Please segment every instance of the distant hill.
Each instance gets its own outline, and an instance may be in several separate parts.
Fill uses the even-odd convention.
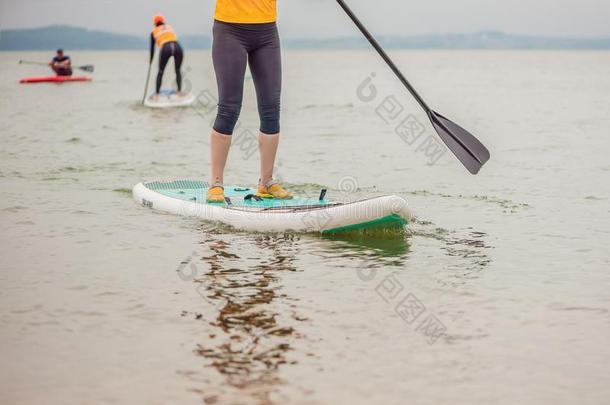
[[[51,26],[42,28],[28,29],[4,30],[0,31],[0,50],[53,50],[59,47],[65,48],[71,50],[86,50],[93,49],[97,50],[118,49],[133,49],[142,48],[146,46],[145,36],[139,38],[130,35],[118,34],[75,27],[65,26]]]
[[[41,28],[5,30],[0,31],[0,51],[23,50],[54,50],[60,47],[70,50],[117,50],[148,49],[149,43],[148,33],[144,31],[141,37],[131,35],[92,30],[76,27],[55,25]],[[211,45],[211,41],[208,37],[193,35],[187,35],[180,37],[181,43],[188,49],[208,49]]]
[[[524,49],[557,50],[561,49],[570,50],[600,49],[601,50],[610,49],[610,37],[604,38],[559,38],[513,35],[492,31],[467,34],[441,34],[406,37],[385,37],[381,36],[377,39],[388,49]],[[307,49],[311,48],[318,49],[359,49],[370,46],[364,38],[336,38],[325,40],[295,40],[283,41],[289,48]]]
[[[514,35],[491,31],[468,34],[441,34],[406,37],[379,37],[380,42],[387,48],[402,49],[610,49],[610,37],[590,38],[560,38]],[[61,47],[71,50],[103,50],[146,49],[148,45],[147,32],[140,37],[68,26],[50,26],[41,28],[4,30],[0,31],[0,51],[21,50],[52,50]],[[361,49],[370,47],[364,38],[355,37],[353,38],[307,39],[283,39],[283,45],[288,48],[299,49]],[[179,38],[186,49],[209,49],[211,45],[211,38],[200,35],[186,35]]]

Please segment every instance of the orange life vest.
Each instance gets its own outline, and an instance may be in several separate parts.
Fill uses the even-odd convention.
[[[277,21],[277,13],[276,0],[217,0],[216,6],[215,19],[223,22],[234,23],[268,23]]]
[[[156,45],[161,48],[165,43],[177,41],[177,35],[173,29],[170,25],[164,24],[165,25],[160,25],[154,28],[152,34],[155,39]]]

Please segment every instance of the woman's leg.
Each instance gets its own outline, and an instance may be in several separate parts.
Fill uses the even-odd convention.
[[[159,68],[156,81],[156,94],[159,94],[161,88],[164,70],[168,62],[170,57],[172,56],[171,51],[169,44],[164,44],[161,50],[159,60]]]
[[[225,135],[220,133],[213,129],[210,137],[211,163],[211,186],[224,184],[224,171],[226,164],[232,140],[232,135]]]
[[[280,122],[280,112],[282,76],[280,40],[276,26],[265,32],[259,48],[250,53],[249,62],[256,90],[260,122],[259,146],[261,162],[260,167],[260,183],[264,185],[272,179],[277,149],[279,144]]]
[[[183,60],[183,50],[181,46],[176,42],[174,44],[174,53],[173,51],[175,66],[176,79],[177,87],[177,91],[181,93],[182,87],[182,82],[181,67]]]
[[[259,184],[265,185],[273,179],[273,172],[277,151],[279,144],[279,134],[270,135],[261,132],[259,135],[260,170]]]
[[[247,62],[247,52],[234,28],[227,24],[215,22],[213,31],[214,35],[212,53],[218,88],[219,102],[217,115],[211,136],[211,184],[223,183],[223,175],[231,141],[231,137],[240,114],[243,98],[244,79]]]

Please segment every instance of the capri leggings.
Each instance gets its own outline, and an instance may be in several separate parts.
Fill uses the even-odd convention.
[[[218,111],[213,130],[226,135],[232,135],[239,117],[242,105],[245,72],[247,64],[249,64],[255,86],[260,120],[260,131],[264,134],[272,135],[280,133],[280,106],[282,74],[281,69],[281,58],[279,34],[275,23],[253,24],[238,24],[215,21],[213,31],[213,45],[212,52],[214,67],[216,74],[219,97]]]
[[[181,91],[182,84],[181,67],[183,59],[183,50],[178,42],[169,42],[164,44],[161,49],[159,61],[159,68],[156,83],[156,93],[159,93],[161,88],[164,71],[168,62],[171,57],[174,57],[177,87],[178,91]]]

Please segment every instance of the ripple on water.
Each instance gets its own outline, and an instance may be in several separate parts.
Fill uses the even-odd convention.
[[[5,208],[1,211],[11,213],[17,213],[26,210],[30,209],[29,208],[24,206],[18,205],[14,206],[13,206]]]
[[[451,258],[450,264],[445,266],[440,270],[441,274],[439,281],[443,284],[448,284],[453,286],[464,284],[467,280],[475,278],[491,264],[492,260],[486,251],[494,248],[487,242],[488,234],[478,231],[470,227],[458,230],[448,230],[440,227],[436,227],[431,221],[420,220],[415,218],[409,228],[410,236],[417,237],[440,242],[440,251]]]
[[[587,196],[583,199],[591,201],[607,201],[607,198],[600,197],[596,196]]]
[[[131,196],[132,194],[132,189],[128,188],[120,188],[112,190],[117,193],[121,194],[125,196]]]
[[[420,190],[416,191],[407,191],[406,194],[417,196],[435,196],[443,198],[458,199],[462,199],[487,203],[497,205],[505,210],[504,212],[510,211],[512,213],[518,210],[531,208],[530,204],[516,202],[506,199],[499,198],[491,196],[475,195],[453,195],[449,194],[432,192],[424,190]]]
[[[566,306],[562,304],[558,303],[551,304],[552,309],[557,311],[576,312],[587,312],[606,315],[606,314],[610,313],[610,311],[608,308],[598,307],[576,306]]]

